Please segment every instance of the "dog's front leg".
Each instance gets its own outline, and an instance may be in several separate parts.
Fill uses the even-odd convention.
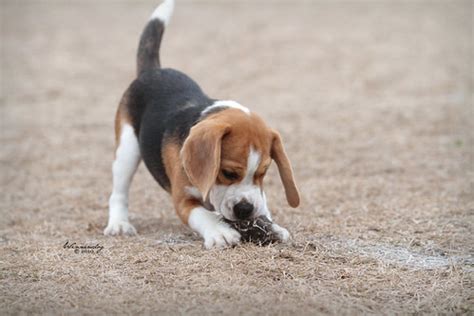
[[[186,198],[178,203],[175,202],[175,206],[179,216],[184,223],[188,224],[189,227],[200,235],[204,240],[204,246],[206,249],[217,248],[222,248],[234,246],[240,242],[241,236],[236,230],[232,228],[226,223],[222,221],[222,216],[213,211],[208,210],[202,205],[200,201],[193,199]]]
[[[171,193],[176,211],[182,222],[187,225],[204,239],[204,246],[206,249],[217,248],[222,248],[236,245],[240,242],[241,236],[237,231],[221,220],[221,216],[214,212],[207,209],[203,206],[202,197],[199,192],[194,192],[193,187],[181,165],[176,163],[180,158],[180,148],[175,145],[170,141],[163,151],[166,170],[171,183]]]

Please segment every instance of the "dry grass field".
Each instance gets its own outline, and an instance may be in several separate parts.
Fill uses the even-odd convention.
[[[134,77],[136,45],[142,28],[158,1],[16,1],[1,1],[0,314],[241,314],[294,315],[317,314],[474,314],[474,310],[473,71],[473,7],[470,1],[324,1],[179,1],[162,46],[162,64],[184,71],[199,82],[209,96],[234,99],[256,111],[283,135],[302,195],[302,205],[294,210],[287,206],[275,166],[266,179],[267,196],[276,221],[292,233],[292,242],[264,247],[244,245],[232,249],[205,251],[199,238],[179,222],[168,197],[141,164],[131,191],[131,220],[140,234],[135,237],[106,237],[101,234],[107,220],[107,203],[111,188],[111,162],[113,158],[113,117],[121,94]],[[63,247],[66,242],[99,247],[94,253],[79,253]]]

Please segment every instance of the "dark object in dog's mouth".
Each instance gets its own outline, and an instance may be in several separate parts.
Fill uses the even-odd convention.
[[[261,216],[253,219],[237,221],[230,221],[224,218],[223,220],[240,233],[242,242],[251,242],[258,245],[263,246],[280,241],[277,235],[272,228],[272,222],[265,216]]]

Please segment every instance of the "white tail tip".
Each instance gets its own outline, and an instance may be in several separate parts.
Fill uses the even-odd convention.
[[[166,0],[158,6],[153,13],[150,18],[150,20],[158,19],[163,22],[166,25],[164,26],[168,25],[172,15],[174,7],[174,0]]]

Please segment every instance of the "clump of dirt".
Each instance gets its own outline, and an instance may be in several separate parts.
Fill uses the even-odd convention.
[[[262,246],[268,245],[279,241],[277,234],[272,227],[272,221],[265,216],[261,216],[253,219],[236,221],[223,220],[227,223],[241,234],[241,242],[250,242]]]

